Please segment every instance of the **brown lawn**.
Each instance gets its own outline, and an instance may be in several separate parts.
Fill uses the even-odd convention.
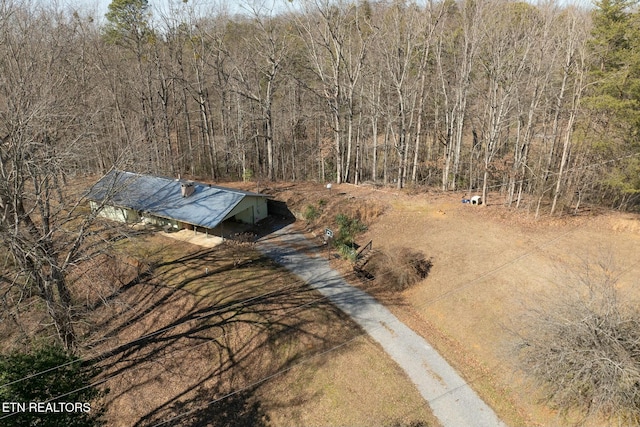
[[[569,422],[540,402],[541,395],[528,378],[518,371],[514,348],[519,341],[513,332],[518,330],[517,321],[526,308],[536,304],[540,296],[561,292],[566,276],[563,270],[579,268],[583,261],[592,262],[609,255],[614,259],[616,271],[620,272],[619,286],[626,298],[639,298],[638,278],[640,258],[640,220],[637,215],[600,211],[583,212],[576,216],[534,219],[532,215],[496,204],[485,206],[472,206],[461,203],[462,193],[458,195],[409,191],[381,190],[350,185],[333,186],[331,193],[320,185],[305,184],[293,187],[289,184],[269,190],[300,215],[307,205],[324,206],[320,220],[308,223],[308,228],[318,235],[330,224],[335,213],[344,212],[362,216],[371,227],[357,240],[361,245],[373,239],[374,248],[408,247],[418,249],[434,261],[428,277],[412,288],[399,294],[368,287],[404,321],[434,344],[509,425],[563,425]],[[348,265],[338,263],[347,273]]]
[[[383,426],[420,421],[437,425],[427,405],[397,366],[361,330],[323,298],[249,246],[224,245],[207,249],[156,234],[120,241],[117,257],[100,257],[81,267],[72,278],[75,292],[94,313],[90,322],[77,327],[82,332],[83,354],[104,366],[102,378],[110,392],[105,398],[108,426],[154,425],[171,419],[166,425],[304,426],[363,425]],[[286,203],[319,246],[324,228],[333,226],[337,212],[360,217],[370,229],[357,240],[361,245],[372,239],[374,248],[408,247],[420,250],[434,262],[428,277],[404,292],[391,292],[353,277],[348,262],[332,261],[356,284],[369,290],[407,324],[435,345],[508,425],[566,425],[568,421],[540,402],[540,392],[518,368],[514,350],[519,316],[543,296],[561,292],[565,279],[563,269],[579,267],[582,259],[595,260],[611,254],[620,273],[619,286],[625,298],[639,298],[640,220],[636,215],[592,210],[576,216],[534,219],[531,215],[496,204],[477,207],[460,203],[463,195],[387,190],[341,184],[328,191],[323,185],[280,183],[267,188],[237,183],[229,185],[254,191],[263,189]],[[301,219],[309,204],[319,211],[315,221]],[[33,320],[34,329],[41,320]]]
[[[111,426],[153,425],[170,420],[166,425],[203,426],[274,426],[389,425],[419,421],[437,425],[427,405],[397,366],[354,324],[321,296],[247,245],[224,245],[213,248],[203,248],[158,235],[151,235],[121,242],[118,248],[121,259],[135,266],[121,269],[122,284],[111,288],[103,286],[93,325],[85,337],[86,353],[104,367],[104,387],[111,389],[104,401],[107,408],[107,424]]]

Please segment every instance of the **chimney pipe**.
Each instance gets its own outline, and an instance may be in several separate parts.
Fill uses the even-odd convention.
[[[195,187],[193,182],[187,182],[181,184],[181,194],[183,198],[188,197],[194,193],[195,191]]]

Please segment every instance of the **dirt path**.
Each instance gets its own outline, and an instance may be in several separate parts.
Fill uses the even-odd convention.
[[[311,246],[304,236],[288,226],[260,240],[257,245],[261,251],[291,271],[324,295],[362,327],[399,364],[416,386],[444,427],[483,426],[504,426],[491,408],[487,406],[445,360],[421,337],[401,322],[388,310],[368,294],[346,283],[337,271],[332,269],[325,258],[305,255],[298,249],[302,246]]]

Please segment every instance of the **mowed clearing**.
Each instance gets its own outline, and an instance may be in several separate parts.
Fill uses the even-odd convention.
[[[384,213],[370,223],[369,230],[357,240],[362,245],[372,239],[374,248],[390,249],[404,247],[419,249],[434,262],[428,277],[415,286],[399,294],[361,283],[362,287],[371,291],[404,322],[426,338],[460,373],[508,425],[563,425],[568,421],[542,404],[539,392],[518,369],[515,354],[517,320],[526,308],[536,304],[539,296],[561,291],[565,269],[579,268],[583,260],[594,262],[611,255],[620,274],[619,285],[626,299],[640,297],[638,278],[640,259],[640,221],[637,215],[608,212],[591,213],[559,218],[543,217],[537,220],[527,213],[499,205],[495,194],[490,206],[473,206],[460,203],[464,193],[454,194],[401,192],[346,185],[334,186],[330,192],[319,185],[306,184],[271,190],[277,197],[294,205],[300,214],[310,204],[326,206],[333,214],[369,203],[384,207]],[[331,217],[327,213],[313,225],[317,235],[329,224]]]

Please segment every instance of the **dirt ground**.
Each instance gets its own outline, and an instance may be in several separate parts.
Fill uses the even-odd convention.
[[[563,425],[568,421],[540,403],[540,394],[517,368],[513,349],[518,340],[514,333],[520,315],[541,296],[556,293],[566,279],[563,270],[580,268],[583,262],[594,262],[610,255],[619,274],[619,286],[626,298],[640,298],[638,278],[640,259],[640,219],[637,215],[588,209],[574,216],[534,218],[529,214],[496,203],[488,206],[473,206],[461,203],[464,194],[392,190],[350,185],[334,185],[330,192],[320,184],[281,184],[266,191],[287,202],[298,217],[302,217],[308,205],[320,206],[322,211],[353,210],[360,206],[375,206],[368,231],[357,240],[362,245],[372,239],[374,248],[408,247],[420,250],[434,262],[427,278],[400,295],[377,292],[376,296],[387,304],[395,314],[434,344],[509,425]],[[319,235],[332,224],[330,214],[321,213],[320,219],[308,222],[308,228]],[[497,193],[490,200],[500,200]]]

